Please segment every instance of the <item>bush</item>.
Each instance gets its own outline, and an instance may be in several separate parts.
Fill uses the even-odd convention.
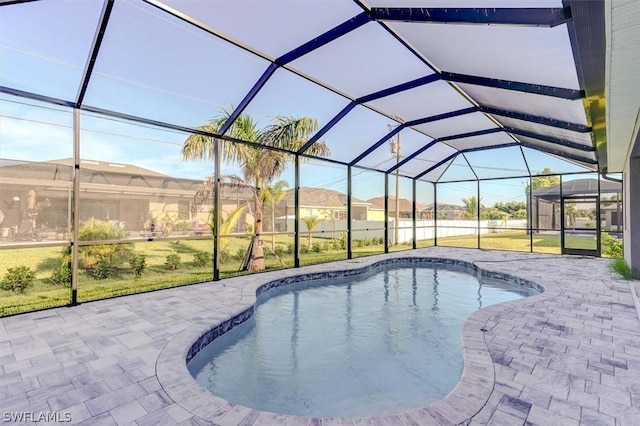
[[[106,279],[116,274],[118,269],[126,269],[124,266],[130,259],[133,254],[132,245],[129,243],[115,243],[111,244],[100,244],[81,247],[79,251],[79,267],[84,270],[88,271],[94,278],[101,279]],[[119,240],[125,238],[126,232],[119,230],[107,222],[91,218],[82,224],[79,230],[79,240],[84,241]]]
[[[363,247],[367,247],[371,245],[372,244],[371,240],[367,238],[363,238],[361,241],[361,246]]]
[[[285,247],[276,245],[275,249],[274,251],[276,256],[281,257],[282,257],[287,254],[288,254],[288,250]]]
[[[167,255],[166,257],[165,264],[166,268],[170,270],[174,270],[178,269],[182,266],[182,262],[180,257],[178,253],[174,251]]]
[[[18,266],[16,267],[8,268],[6,274],[0,282],[0,287],[2,290],[15,291],[22,293],[32,284],[35,278],[35,274],[30,267],[24,266]]]
[[[295,250],[295,246],[294,243],[289,243],[287,246],[286,250],[286,254],[293,254]]]
[[[198,252],[194,253],[193,265],[197,267],[202,267],[207,265],[211,260],[211,256],[208,252],[204,251],[196,251]]]
[[[339,245],[338,249],[342,249],[342,250],[346,249],[347,245],[347,233],[345,232],[341,232],[338,241]]]
[[[245,256],[247,252],[247,248],[238,248],[235,255],[235,258],[239,260],[244,260]]]
[[[608,257],[621,258],[623,255],[623,243],[606,232],[601,232],[601,238],[602,254]]]
[[[308,245],[304,244],[302,244],[299,248],[300,254],[305,254],[309,253],[309,250]]]
[[[70,285],[72,278],[72,260],[71,247],[64,247],[62,251],[62,258],[59,267],[54,270],[51,277],[52,282],[57,285]]]
[[[315,253],[319,253],[322,252],[322,244],[318,242],[314,242],[316,243],[313,243],[311,251]]]
[[[219,263],[223,264],[228,263],[233,260],[233,256],[231,254],[228,250],[221,250],[219,253]]]
[[[133,254],[129,260],[129,262],[131,269],[131,273],[137,276],[141,276],[146,266],[146,259],[145,255],[141,255]]]

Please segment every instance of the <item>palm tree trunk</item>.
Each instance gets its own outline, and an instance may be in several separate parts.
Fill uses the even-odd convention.
[[[263,216],[263,203],[258,190],[255,193],[255,208],[254,227],[253,246],[248,271],[260,271],[265,269],[264,252],[262,245],[260,243],[260,236],[262,232],[262,228],[263,224],[262,220]]]

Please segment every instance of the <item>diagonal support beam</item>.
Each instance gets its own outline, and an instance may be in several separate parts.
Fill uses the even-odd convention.
[[[442,71],[441,76],[443,79],[451,82],[462,83],[509,90],[554,97],[571,100],[576,100],[584,98],[584,91],[576,89],[571,89],[528,83],[497,79]]]
[[[479,111],[476,107],[472,107],[449,112],[428,117],[412,120],[405,123],[406,127],[414,126],[431,122],[459,116],[468,114]]]
[[[13,5],[18,4],[32,2],[37,1],[39,0],[0,0],[0,7],[5,6]]]
[[[291,62],[325,45],[371,21],[370,15],[366,12],[362,12],[354,17],[331,29],[311,40],[283,55],[275,60],[274,62],[281,66]]]
[[[542,135],[532,132],[515,128],[508,127],[504,127],[504,131],[516,135],[524,136],[553,144],[570,148],[586,152],[595,152],[595,148],[574,142],[561,139],[546,135]]]
[[[371,21],[370,17],[365,11],[331,29],[310,41],[292,50],[273,61],[235,109],[220,129],[221,134],[225,134],[233,124],[268,81],[278,68],[291,62],[354,30]]]
[[[92,45],[91,53],[86,63],[81,82],[76,98],[76,104],[79,108],[83,103],[86,93],[99,52],[114,4],[114,0],[105,0],[103,6],[101,13],[100,24],[96,31]]]
[[[333,118],[322,128],[315,134],[299,149],[297,153],[300,154],[304,153],[307,149],[317,141],[325,134],[343,118],[347,114],[354,108],[358,105],[354,100],[345,107]]]
[[[457,151],[434,165],[423,172],[417,175],[416,175],[414,179],[419,179],[423,176],[434,170],[444,164],[458,156],[461,152]]]
[[[399,124],[386,135],[384,136],[374,144],[349,163],[350,166],[353,166],[374,151],[380,146],[400,132],[405,126],[405,124]]]
[[[371,17],[376,20],[385,21],[418,22],[465,24],[479,24],[483,25],[492,24],[512,25],[542,27],[553,27],[567,22],[572,19],[570,7],[558,8],[422,8],[400,7],[373,7],[371,11]]]
[[[591,127],[584,125],[558,120],[550,118],[532,115],[514,111],[510,111],[481,105],[478,109],[482,112],[490,114],[534,123],[573,131],[583,133],[591,132]]]

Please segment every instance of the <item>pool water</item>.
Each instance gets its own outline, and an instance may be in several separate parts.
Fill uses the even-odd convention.
[[[361,277],[349,277],[303,283],[273,290],[260,297],[254,318],[217,339],[197,354],[187,367],[198,382],[215,394],[236,404],[276,413],[320,417],[378,416],[420,408],[443,398],[455,387],[461,375],[463,363],[460,339],[463,324],[470,314],[483,307],[536,294],[535,290],[495,280],[481,280],[470,274],[456,270],[398,266]]]

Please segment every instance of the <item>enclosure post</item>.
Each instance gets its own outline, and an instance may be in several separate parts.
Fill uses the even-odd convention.
[[[347,168],[347,225],[347,259],[352,259],[352,166],[348,165]]]
[[[213,218],[215,226],[215,231],[213,237],[213,280],[216,281],[220,279],[219,274],[219,260],[220,238],[220,227],[221,223],[220,219],[221,215],[220,202],[220,148],[219,150],[220,142],[218,138],[214,138],[214,189],[213,196],[214,216]]]
[[[300,176],[300,159],[298,153],[295,156],[295,164],[294,201],[294,245],[294,267],[300,267],[299,248],[299,222],[300,218],[299,205]]]
[[[477,248],[480,249],[481,245],[481,228],[480,224],[481,214],[480,193],[480,182],[481,181],[477,180],[477,234]]]
[[[417,192],[417,183],[416,179],[412,179],[412,189],[413,203],[412,208],[413,212],[412,231],[412,248],[415,249],[417,248],[417,228],[416,230],[417,222],[417,204],[416,200]]]
[[[79,243],[79,204],[80,170],[80,110],[75,108],[73,112],[73,157],[74,161],[73,174],[73,191],[72,195],[73,199],[72,208],[72,235],[71,239],[72,259],[71,294],[70,306],[78,305],[77,290],[78,292],[78,276],[79,254],[78,241]]]
[[[436,183],[432,183],[433,187],[433,199],[434,219],[433,217],[434,225],[434,246],[437,246],[437,231],[438,227],[437,220],[438,222],[437,211],[437,185]]]
[[[389,252],[389,193],[389,174],[385,172],[385,184],[384,209],[384,254]]]
[[[529,224],[530,246],[530,252],[533,252],[533,199],[532,195],[533,189],[533,178],[530,174],[529,179],[529,207],[528,212]]]
[[[601,214],[600,210],[601,204],[601,180],[599,175],[598,177],[598,195],[596,205],[596,218],[595,222],[596,226],[597,251],[597,257],[601,257]]]
[[[559,186],[560,194],[560,218],[561,250],[561,254],[564,254],[565,240],[565,234],[564,230],[565,226],[565,217],[563,197],[563,177],[564,176],[560,175],[560,188]],[[555,208],[554,210],[554,216],[555,214]]]

